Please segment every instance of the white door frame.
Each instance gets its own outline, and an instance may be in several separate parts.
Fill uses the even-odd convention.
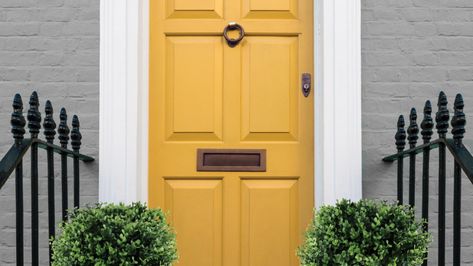
[[[147,201],[148,195],[148,86],[149,0],[101,0],[100,9],[100,118],[99,177],[99,200],[103,202],[120,202]],[[331,204],[342,197],[357,200],[362,197],[361,160],[361,52],[360,44],[361,36],[360,28],[361,14],[360,0],[314,0],[315,69],[315,133],[316,205]]]

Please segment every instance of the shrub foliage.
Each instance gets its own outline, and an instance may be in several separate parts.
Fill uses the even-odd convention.
[[[59,266],[90,265],[154,265],[167,266],[177,259],[175,236],[166,221],[165,216],[161,210],[148,209],[144,204],[135,203],[129,206],[122,204],[117,205],[111,204],[100,204],[96,206],[76,210],[69,215],[69,222],[62,224],[62,232],[58,238],[53,241],[53,265]]]
[[[301,264],[305,266],[346,265],[374,266],[383,265],[421,265],[427,251],[430,240],[430,235],[422,230],[423,222],[416,221],[414,213],[409,207],[368,200],[362,200],[358,202],[352,202],[348,200],[341,200],[334,206],[325,206],[316,211],[314,218],[306,233],[306,240],[303,246],[299,248],[298,254],[301,260]]]

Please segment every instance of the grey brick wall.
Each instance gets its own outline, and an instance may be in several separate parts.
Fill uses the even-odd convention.
[[[363,156],[363,184],[364,196],[370,198],[395,199],[396,191],[396,166],[382,163],[381,158],[395,151],[393,138],[397,116],[401,114],[407,116],[411,107],[416,107],[420,112],[426,99],[431,99],[436,109],[437,97],[440,90],[444,90],[449,97],[449,107],[451,111],[455,93],[460,92],[464,95],[466,106],[465,111],[468,121],[466,138],[473,140],[473,1],[469,0],[362,0],[362,40]],[[463,248],[462,265],[473,265],[473,185],[464,177],[463,200]],[[435,163],[431,168],[431,193],[430,204],[431,230],[436,238],[437,200],[438,180],[436,176],[437,168]],[[452,223],[451,215],[452,207],[452,168],[450,159],[448,170],[447,190],[450,195],[447,199],[447,247],[452,245],[451,231]],[[436,250],[432,249],[429,264],[436,265]],[[450,264],[452,260],[452,249],[447,249],[447,259]],[[420,182],[417,182],[417,193],[420,193]],[[433,159],[437,159],[437,152],[433,152]],[[418,170],[417,177],[422,174]],[[435,241],[432,246],[437,246]]]
[[[99,0],[0,0],[0,156],[3,156],[12,143],[9,124],[11,109],[11,102],[15,93],[21,92],[25,104],[33,90],[37,90],[40,97],[42,114],[44,111],[44,102],[49,98],[55,108],[55,120],[59,121],[58,112],[62,106],[67,109],[70,117],[74,114],[78,114],[81,121],[83,140],[83,152],[98,158],[99,67]],[[0,265],[15,265],[15,248],[14,183],[12,178],[0,191]],[[41,265],[47,265],[47,192],[46,166],[43,162],[40,166],[40,225]],[[97,201],[98,189],[98,162],[88,165],[82,165],[81,195],[83,204]],[[30,263],[30,200],[29,163],[27,160],[25,170],[25,242],[26,246],[25,255],[26,266]],[[61,205],[60,190],[60,165],[56,163],[56,209],[60,210]],[[68,190],[72,190],[72,179]],[[60,219],[59,211],[55,218]]]

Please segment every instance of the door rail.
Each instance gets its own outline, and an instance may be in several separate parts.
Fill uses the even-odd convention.
[[[446,191],[446,153],[447,149],[453,157],[454,163],[453,206],[453,265],[459,266],[461,262],[461,203],[462,171],[473,185],[473,156],[463,143],[466,121],[463,110],[464,102],[461,94],[457,94],[454,103],[454,114],[450,122],[452,127],[451,132],[453,138],[447,138],[450,118],[449,114],[447,97],[444,92],[440,92],[438,100],[438,110],[435,116],[435,125],[432,116],[432,107],[430,101],[426,101],[424,108],[424,116],[421,124],[423,144],[417,146],[419,128],[417,124],[417,116],[416,109],[412,107],[409,117],[409,125],[407,129],[407,140],[409,144],[409,149],[405,150],[406,142],[406,134],[404,117],[400,114],[397,124],[397,131],[395,135],[395,141],[397,153],[384,157],[382,161],[390,163],[397,161],[397,197],[399,205],[404,203],[403,174],[403,164],[404,158],[409,157],[408,192],[408,203],[413,208],[415,203],[416,155],[422,153],[422,217],[426,222],[424,230],[428,231],[429,207],[429,191],[430,151],[439,148],[439,161],[438,174],[439,178],[438,205],[438,265],[445,265],[445,245]],[[434,126],[437,128],[438,139],[431,140]],[[427,254],[423,264],[427,266]]]
[[[79,161],[92,162],[94,158],[80,153],[82,135],[80,131],[80,124],[78,116],[74,114],[71,125],[73,130],[68,127],[66,109],[62,108],[60,112],[60,122],[57,130],[60,146],[54,144],[56,132],[56,124],[53,118],[53,108],[49,99],[45,105],[45,117],[43,121],[43,131],[46,141],[39,139],[39,135],[41,128],[41,114],[39,110],[39,101],[37,92],[33,92],[29,101],[30,108],[27,113],[27,122],[23,114],[23,102],[20,94],[16,94],[13,101],[13,112],[11,118],[11,123],[14,142],[10,149],[0,161],[0,191],[13,172],[15,172],[16,229],[16,259],[17,265],[24,265],[24,227],[23,160],[28,150],[30,150],[31,160],[31,253],[31,262],[34,266],[39,265],[39,218],[38,211],[39,207],[38,176],[38,148],[46,150],[47,156],[48,218],[49,239],[54,238],[56,230],[55,205],[54,154],[59,154],[61,159],[61,186],[62,208],[62,220],[67,221],[68,199],[68,157],[72,158],[73,170],[73,207],[78,209],[80,201],[80,180]],[[30,139],[24,139],[26,122],[30,133]],[[49,245],[49,260],[51,264],[51,245]],[[70,139],[71,149],[67,147]]]

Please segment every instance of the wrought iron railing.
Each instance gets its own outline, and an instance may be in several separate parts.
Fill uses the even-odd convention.
[[[56,124],[53,118],[53,108],[51,102],[47,101],[45,105],[45,117],[43,123],[45,141],[38,139],[41,127],[41,114],[39,110],[39,102],[37,93],[33,91],[29,103],[30,107],[27,113],[28,126],[31,138],[24,139],[26,121],[23,114],[23,103],[20,94],[16,94],[13,101],[13,110],[11,122],[14,143],[7,153],[0,162],[0,190],[15,170],[16,227],[16,257],[17,265],[24,265],[24,229],[23,160],[26,153],[30,149],[31,161],[31,247],[32,265],[39,265],[39,218],[38,211],[39,207],[38,178],[38,148],[45,149],[47,154],[48,219],[49,239],[54,237],[56,230],[55,211],[54,166],[54,153],[60,154],[61,160],[62,219],[67,220],[68,198],[68,162],[67,157],[71,157],[73,161],[73,205],[75,209],[79,207],[80,186],[79,171],[79,161],[90,162],[95,159],[79,153],[82,137],[79,129],[80,125],[78,117],[74,115],[72,121],[72,131],[68,128],[66,109],[62,108],[60,114],[60,122],[57,129],[60,146],[53,144],[56,133]],[[51,263],[51,246],[49,246],[49,260]],[[69,138],[73,149],[68,149]]]
[[[454,162],[453,207],[453,265],[459,266],[461,262],[461,207],[462,169],[473,185],[473,157],[463,143],[466,120],[463,112],[464,102],[461,94],[457,94],[454,103],[454,114],[451,120],[453,138],[446,138],[449,126],[449,111],[447,107],[448,102],[445,93],[441,92],[438,99],[438,110],[435,117],[438,139],[431,140],[433,134],[434,122],[432,116],[432,107],[429,100],[425,103],[423,120],[421,124],[423,144],[417,147],[419,128],[417,124],[417,114],[415,108],[411,109],[409,118],[410,122],[407,131],[407,138],[409,145],[409,149],[405,151],[406,139],[405,123],[403,115],[399,116],[397,124],[397,132],[395,136],[397,153],[383,158],[384,162],[392,162],[397,161],[397,196],[399,204],[403,204],[403,159],[409,156],[409,194],[409,206],[415,207],[416,154],[422,153],[422,218],[428,222],[429,214],[429,180],[430,150],[439,148],[438,183],[438,265],[445,265],[445,245],[446,191],[446,154],[447,148],[453,156]],[[425,260],[423,265],[427,265],[427,255]],[[424,230],[429,230],[427,223]]]

